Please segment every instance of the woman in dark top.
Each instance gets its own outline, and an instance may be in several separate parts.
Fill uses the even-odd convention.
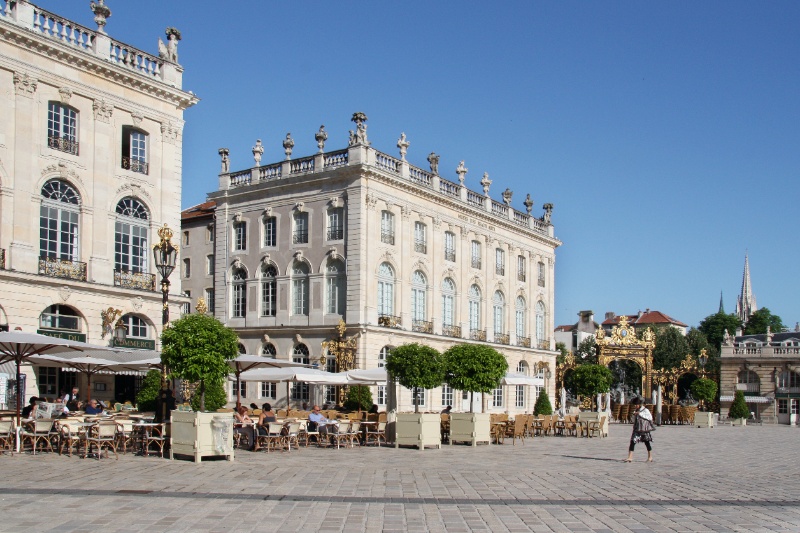
[[[260,435],[267,435],[267,430],[266,425],[271,422],[277,422],[277,418],[271,407],[270,403],[264,403],[262,406],[262,411],[259,417],[257,426]]]

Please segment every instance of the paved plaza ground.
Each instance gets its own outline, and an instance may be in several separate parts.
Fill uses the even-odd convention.
[[[786,426],[698,429],[685,426],[659,428],[654,435],[655,463],[647,464],[645,448],[637,446],[634,464],[623,463],[630,433],[630,425],[612,425],[610,438],[538,437],[515,446],[445,447],[441,450],[379,448],[345,449],[306,449],[284,453],[238,453],[235,462],[211,461],[200,464],[121,455],[119,461],[72,458],[51,454],[0,456],[0,531],[73,533],[163,531],[211,532],[290,531],[538,531],[633,532],[664,531],[800,531],[800,429]]]

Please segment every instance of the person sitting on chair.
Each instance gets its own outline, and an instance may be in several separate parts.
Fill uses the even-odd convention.
[[[40,400],[38,397],[34,396],[29,399],[29,405],[23,408],[21,412],[21,416],[23,419],[34,418],[36,407],[36,402]]]
[[[312,411],[309,415],[308,420],[308,431],[318,431],[321,436],[325,436],[329,433],[338,433],[338,427],[335,421],[328,419],[320,413],[320,408],[318,405],[314,405]]]
[[[96,415],[104,413],[102,407],[98,406],[98,403],[96,399],[90,399],[85,409],[85,414],[90,415]]]

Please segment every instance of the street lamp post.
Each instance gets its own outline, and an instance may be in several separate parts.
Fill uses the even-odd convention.
[[[158,230],[159,242],[153,246],[153,250],[156,267],[161,276],[162,308],[162,331],[169,321],[169,310],[168,303],[170,283],[168,278],[175,268],[177,258],[178,250],[171,242],[173,234],[172,230],[165,224]],[[166,389],[166,367],[162,364],[163,371],[162,376],[162,389]]]

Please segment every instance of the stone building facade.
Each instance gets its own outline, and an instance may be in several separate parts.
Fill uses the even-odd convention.
[[[528,195],[525,213],[511,208],[512,191],[505,190],[502,203],[489,197],[491,181],[486,173],[480,181],[482,192],[471,191],[464,183],[468,171],[461,162],[454,182],[439,175],[437,154],[428,155],[429,171],[410,165],[405,157],[409,143],[403,134],[398,142],[399,158],[374,149],[367,140],[365,118],[360,116],[347,148],[325,152],[325,129],[316,132],[319,153],[293,160],[291,136],[283,141],[286,161],[260,166],[263,149],[260,139],[253,148],[256,167],[230,173],[227,149],[220,150],[223,159],[218,190],[208,196],[216,205],[214,315],[238,331],[244,351],[314,364],[324,355],[321,343],[332,339],[340,319],[347,323],[347,335],[356,339],[355,368],[381,367],[390,348],[408,342],[424,343],[442,351],[457,343],[487,342],[507,356],[510,371],[545,374],[542,363],[555,370],[553,330],[555,248],[560,245],[550,220],[552,205],[546,204],[541,219],[531,215],[533,203]],[[487,400],[490,411],[532,411],[536,391],[500,388]],[[470,408],[463,394],[445,387],[429,391],[418,401],[425,410],[437,410],[448,404],[458,410]],[[285,393],[268,384],[239,384],[245,400],[286,405]],[[309,390],[299,385],[292,388],[293,404],[335,401],[335,389]],[[411,391],[402,390],[398,399],[399,408],[412,408]],[[386,390],[374,387],[372,396],[380,406],[386,402]],[[328,356],[324,367],[337,371],[335,360]],[[552,395],[554,385],[543,381]]]
[[[172,31],[161,58],[111,38],[103,29],[110,12],[101,2],[93,4],[98,30],[92,30],[26,2],[1,2],[0,10],[0,117],[0,259],[0,326],[74,338],[97,344],[109,344],[109,320],[100,316],[102,311],[127,325],[128,341],[141,346],[154,346],[161,330],[161,299],[151,247],[160,226],[167,225],[177,230],[180,220],[183,112],[198,99],[182,89],[182,69],[177,62],[177,31]],[[75,375],[50,368],[27,373],[26,393],[52,397],[75,382]],[[116,391],[114,377],[99,376],[93,396],[103,399],[132,399],[131,383]],[[172,315],[177,315],[184,300],[180,298],[180,280],[173,276]]]

